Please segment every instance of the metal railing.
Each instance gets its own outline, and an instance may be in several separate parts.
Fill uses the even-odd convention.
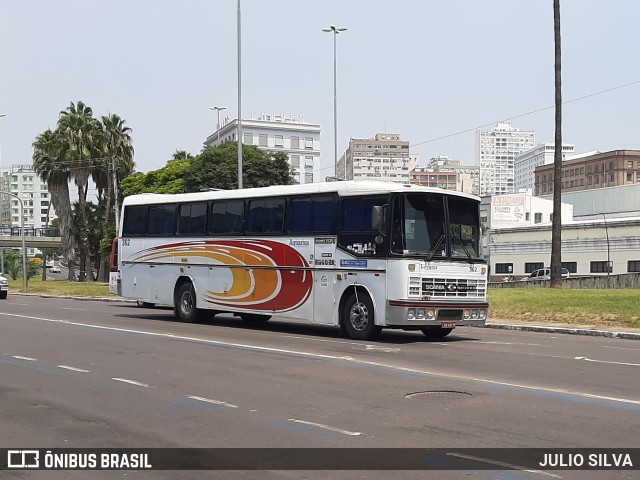
[[[24,227],[24,235],[30,237],[60,237],[60,230],[56,228],[44,228]],[[8,225],[0,226],[0,236],[22,236],[22,228]]]

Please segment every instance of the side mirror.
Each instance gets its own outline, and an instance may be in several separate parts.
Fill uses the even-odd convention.
[[[372,226],[373,230],[377,230],[384,237],[386,222],[386,204],[381,206],[372,206]]]

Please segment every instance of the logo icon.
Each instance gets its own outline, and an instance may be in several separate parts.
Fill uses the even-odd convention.
[[[8,450],[7,455],[8,468],[39,468],[39,450]]]

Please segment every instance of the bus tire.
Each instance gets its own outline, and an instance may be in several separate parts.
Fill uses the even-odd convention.
[[[196,295],[192,283],[187,281],[178,288],[174,301],[174,316],[180,321],[184,323],[193,323],[203,319],[205,311],[201,310],[196,307]]]
[[[370,340],[374,338],[382,331],[380,326],[375,325],[375,317],[373,303],[369,295],[363,291],[359,291],[357,297],[357,302],[355,293],[351,293],[345,302],[343,306],[341,318],[341,324],[348,337],[355,340]]]
[[[254,314],[242,313],[244,314],[240,314],[241,319],[244,321],[248,323],[257,324],[264,323],[271,319],[271,315],[266,315]]]
[[[451,328],[426,328],[421,330],[423,334],[429,338],[443,338],[450,334],[451,333],[453,329]]]

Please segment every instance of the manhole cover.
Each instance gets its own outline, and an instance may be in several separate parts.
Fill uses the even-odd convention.
[[[446,401],[454,400],[470,398],[472,395],[471,393],[459,391],[438,390],[436,391],[426,391],[410,393],[405,395],[405,398],[409,399],[413,399],[438,400],[448,400]]]

